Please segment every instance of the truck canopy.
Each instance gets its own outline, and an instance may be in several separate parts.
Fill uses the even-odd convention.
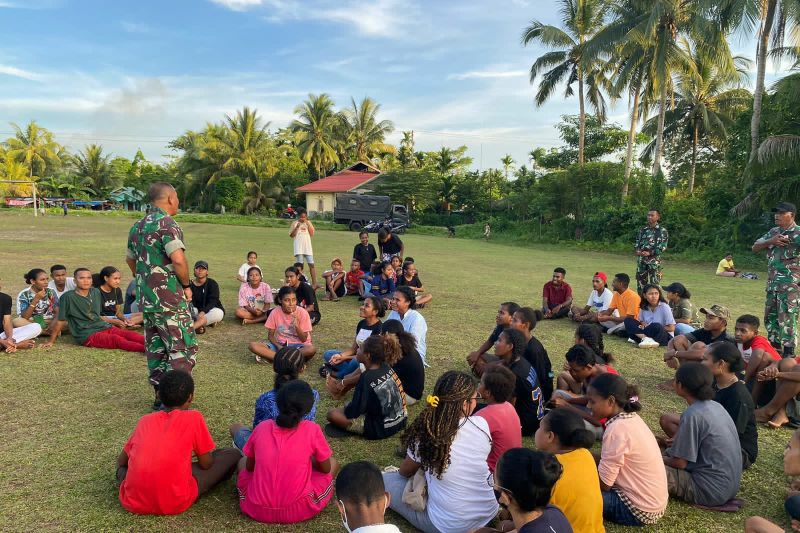
[[[360,212],[383,213],[388,214],[391,210],[391,199],[387,196],[364,195],[354,194],[337,194],[336,200],[335,210],[343,212]]]

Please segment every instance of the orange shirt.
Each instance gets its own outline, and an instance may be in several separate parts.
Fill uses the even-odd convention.
[[[614,292],[611,303],[609,307],[609,311],[618,310],[620,317],[627,317],[629,315],[638,320],[641,300],[640,296],[634,291],[629,288],[622,293]]]

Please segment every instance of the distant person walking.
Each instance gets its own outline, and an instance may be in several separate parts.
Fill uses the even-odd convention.
[[[784,357],[793,357],[795,352],[798,316],[800,312],[800,227],[795,223],[796,209],[794,203],[782,202],[772,209],[776,226],[755,242],[752,247],[753,253],[766,249],[768,262],[768,278],[766,292],[765,315],[764,319],[768,340],[779,351],[782,347]]]
[[[484,227],[484,231],[483,235],[485,240],[487,241],[490,239],[491,235],[491,227],[489,223],[486,223]]]
[[[663,271],[661,260],[662,253],[666,250],[668,243],[668,234],[667,229],[659,225],[660,213],[658,209],[651,209],[647,215],[647,225],[640,230],[636,240],[635,247],[637,259],[637,269],[636,273],[637,287],[637,292],[641,293],[645,285],[652,284],[660,287]]]
[[[309,219],[306,210],[302,208],[297,208],[297,220],[291,225],[291,229],[289,234],[294,240],[294,253],[296,262],[301,263],[305,260],[309,267],[311,278],[311,285],[313,289],[319,288],[316,281],[316,272],[314,262],[311,240],[315,232],[315,228]]]
[[[67,216],[68,214],[68,206],[66,202],[65,201],[62,205],[63,211],[63,216]]]
[[[190,373],[194,366],[198,347],[188,304],[193,298],[182,230],[172,217],[178,212],[179,200],[173,185],[158,181],[149,187],[149,197],[152,207],[149,213],[133,225],[129,233],[128,246],[126,261],[136,279],[140,309],[143,313],[146,353],[149,372],[149,380],[156,392],[155,409],[162,408],[158,396],[158,386],[163,376],[171,370],[180,370]]]

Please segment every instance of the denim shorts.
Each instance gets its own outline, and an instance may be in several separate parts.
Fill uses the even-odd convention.
[[[314,262],[313,255],[310,255],[298,254],[296,255],[295,256],[296,262],[301,263],[305,260],[305,262],[309,265],[314,265]]]
[[[236,448],[242,451],[246,443],[250,437],[253,431],[251,428],[243,427],[236,432],[233,437],[233,443]]]
[[[271,350],[275,352],[277,352],[280,348],[268,340],[266,340],[262,343]],[[286,346],[291,347],[300,350],[304,348],[305,344],[289,344]]]

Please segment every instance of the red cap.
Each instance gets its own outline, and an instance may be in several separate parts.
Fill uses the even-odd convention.
[[[607,275],[603,272],[596,272],[593,277],[597,277],[601,279],[605,283],[607,283]]]

